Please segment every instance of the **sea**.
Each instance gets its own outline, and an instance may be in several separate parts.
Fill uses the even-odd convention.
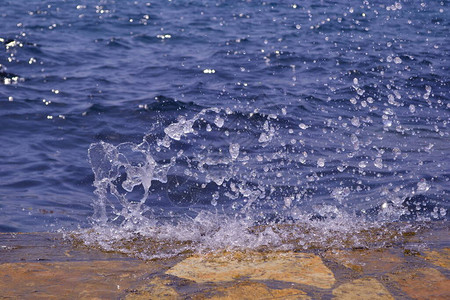
[[[360,232],[402,233],[420,224],[448,223],[450,203],[450,10],[448,1],[414,0],[294,0],[144,0],[1,0],[0,11],[0,232],[56,232],[73,233],[88,245],[96,245],[108,250],[133,251],[144,257],[169,256],[188,250],[255,248],[292,249],[335,245],[366,246]],[[139,247],[130,247],[129,241],[139,241]]]

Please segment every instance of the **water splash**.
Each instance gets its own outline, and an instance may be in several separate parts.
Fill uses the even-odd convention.
[[[305,135],[315,126],[302,123],[297,126],[289,118],[272,114],[232,112],[228,109],[206,108],[190,117],[183,115],[167,126],[162,125],[145,135],[141,143],[123,143],[116,146],[105,142],[93,143],[88,151],[95,178],[95,191],[93,227],[83,233],[84,242],[110,250],[129,252],[145,257],[174,255],[183,251],[202,251],[220,248],[246,248],[305,249],[312,246],[339,247],[368,243],[361,233],[373,230],[380,232],[388,224],[421,216],[425,220],[445,218],[446,210],[433,207],[433,214],[419,214],[428,204],[417,204],[417,199],[404,201],[401,193],[393,193],[378,185],[379,169],[386,168],[385,161],[395,161],[400,152],[393,149],[391,158],[386,156],[386,148],[381,145],[372,146],[360,132],[343,135],[338,125],[331,129],[335,135],[339,132],[349,140],[346,148],[331,138],[327,149],[313,146],[318,134]],[[416,184],[418,194],[428,191],[431,186],[424,178]],[[330,151],[335,153],[341,151],[349,153],[345,159],[330,158]],[[395,230],[400,233],[411,228],[405,224]],[[357,182],[347,177],[352,174],[359,174]],[[300,128],[296,137],[294,127]],[[418,202],[428,203],[425,197]],[[362,200],[360,194],[366,195]]]

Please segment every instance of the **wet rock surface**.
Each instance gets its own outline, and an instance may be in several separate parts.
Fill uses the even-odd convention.
[[[127,261],[87,261],[67,262],[18,263],[8,263],[0,265],[0,289],[2,293],[1,297],[9,298],[9,297],[21,299],[28,298],[51,298],[57,296],[66,299],[76,299],[80,298],[91,299],[96,297],[105,298],[111,298],[134,287],[139,280],[157,269],[157,265],[145,264],[146,263]]]
[[[394,298],[379,281],[373,278],[361,278],[348,283],[343,284],[336,288],[332,292],[336,299],[346,300],[357,299],[367,299],[372,300],[378,299],[393,300]]]
[[[188,254],[174,258],[145,261],[133,258],[117,253],[107,253],[65,240],[61,235],[47,233],[25,234],[9,234],[0,234],[0,299],[189,299],[450,299],[450,280],[448,235],[423,235],[432,237],[429,243],[420,244],[422,237],[415,237],[409,244],[373,249],[318,249],[312,253],[289,251],[219,251],[201,254]]]
[[[324,253],[324,257],[340,264],[354,271],[371,274],[379,274],[392,271],[401,265],[405,263],[405,259],[402,256],[387,249],[358,249],[354,250],[331,250]]]
[[[443,268],[450,269],[450,248],[445,248],[441,250],[439,250],[425,251],[424,253],[425,259],[429,261],[435,265]]]
[[[125,300],[133,300],[164,299],[177,299],[181,297],[175,289],[170,285],[173,285],[172,281],[163,278],[155,277],[147,283],[139,288],[132,290],[127,290],[128,294],[126,296]]]
[[[217,288],[202,295],[196,295],[197,299],[207,298],[205,299],[224,300],[241,299],[245,300],[256,299],[300,299],[304,300],[311,299],[304,291],[297,289],[290,288],[280,289],[271,289],[264,284],[259,282],[245,281],[243,282],[239,282],[229,287],[223,287]]]
[[[215,253],[207,255],[197,255],[190,257],[179,263],[165,273],[194,281],[198,283],[213,282],[233,281],[240,278],[255,280],[269,280],[282,281],[314,286],[320,288],[326,289],[332,287],[335,281],[334,275],[323,263],[320,257],[316,255],[307,253],[281,252],[264,253],[252,252],[235,252],[231,253]]]
[[[421,269],[399,271],[389,275],[390,279],[396,282],[401,289],[410,297],[416,299],[450,299],[450,280],[438,270],[431,268],[419,268]]]

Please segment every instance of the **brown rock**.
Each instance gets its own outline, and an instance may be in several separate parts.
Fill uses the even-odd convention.
[[[77,262],[30,263],[10,263],[0,264],[0,297],[12,297],[17,299],[32,298],[44,298],[71,299],[116,298],[123,293],[127,289],[133,288],[139,278],[151,272],[153,272],[158,268],[156,264],[148,264],[137,261],[94,261],[84,262]]]
[[[352,270],[369,273],[381,273],[392,272],[400,265],[404,263],[404,259],[386,250],[334,250],[326,252],[325,258],[333,260]]]
[[[400,271],[390,275],[389,277],[396,282],[401,289],[412,298],[417,299],[450,299],[450,280],[437,270],[430,268],[424,268],[420,269]]]
[[[306,293],[300,290],[296,289],[271,289],[262,283],[245,281],[246,282],[240,282],[230,287],[226,287],[218,288],[209,293],[213,295],[212,297],[206,297],[207,299],[216,300],[233,300],[238,299],[242,300],[265,299],[282,299],[286,300],[303,299],[311,299]]]
[[[370,300],[394,300],[394,298],[385,288],[380,282],[373,278],[364,278],[356,280],[349,283],[342,284],[337,288],[333,290],[334,299],[343,300],[357,300],[361,299]]]
[[[196,255],[188,258],[179,263],[165,273],[195,281],[200,283],[211,282],[232,281],[239,278],[246,278],[254,280],[274,280],[290,282],[314,286],[319,288],[328,289],[332,287],[335,281],[333,273],[325,266],[320,258],[314,254],[287,252],[272,252],[268,253],[248,252],[239,252],[227,253],[223,252],[205,255]]]
[[[445,248],[439,251],[437,250],[431,251],[426,251],[425,254],[425,259],[428,260],[435,265],[438,266],[448,269],[450,269],[450,248]]]
[[[169,286],[171,283],[171,281],[159,278],[155,278],[149,282],[151,286],[146,286],[140,289],[132,291],[126,296],[125,300],[149,300],[170,299],[182,299],[182,297],[178,294],[176,290]]]

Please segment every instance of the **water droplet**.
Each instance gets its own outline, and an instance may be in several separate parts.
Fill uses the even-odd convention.
[[[339,172],[343,172],[346,168],[346,166],[338,166],[337,168]]]
[[[224,119],[219,116],[216,116],[216,117],[214,121],[215,125],[220,128],[224,125]]]
[[[262,143],[270,141],[270,137],[265,133],[263,133],[265,132],[261,133],[259,138],[258,141],[258,142]]]
[[[340,202],[346,198],[350,193],[350,189],[347,187],[340,187],[333,189],[333,190],[331,194],[332,197]]]
[[[427,183],[426,179],[422,178],[417,184],[417,192],[425,192],[429,190],[431,186]]]
[[[300,122],[299,127],[304,130],[308,128],[308,126],[303,123],[301,123]]]
[[[230,154],[232,158],[232,160],[236,160],[239,155],[240,147],[240,145],[236,143],[237,144],[230,144],[229,149]]]
[[[354,116],[351,120],[351,122],[353,126],[358,127],[360,126],[360,119],[358,117]]]
[[[323,158],[319,158],[317,161],[317,166],[320,167],[324,167],[325,165],[325,159]]]
[[[383,167],[383,163],[381,158],[376,158],[373,164],[374,164],[374,166],[380,169],[384,168]]]

